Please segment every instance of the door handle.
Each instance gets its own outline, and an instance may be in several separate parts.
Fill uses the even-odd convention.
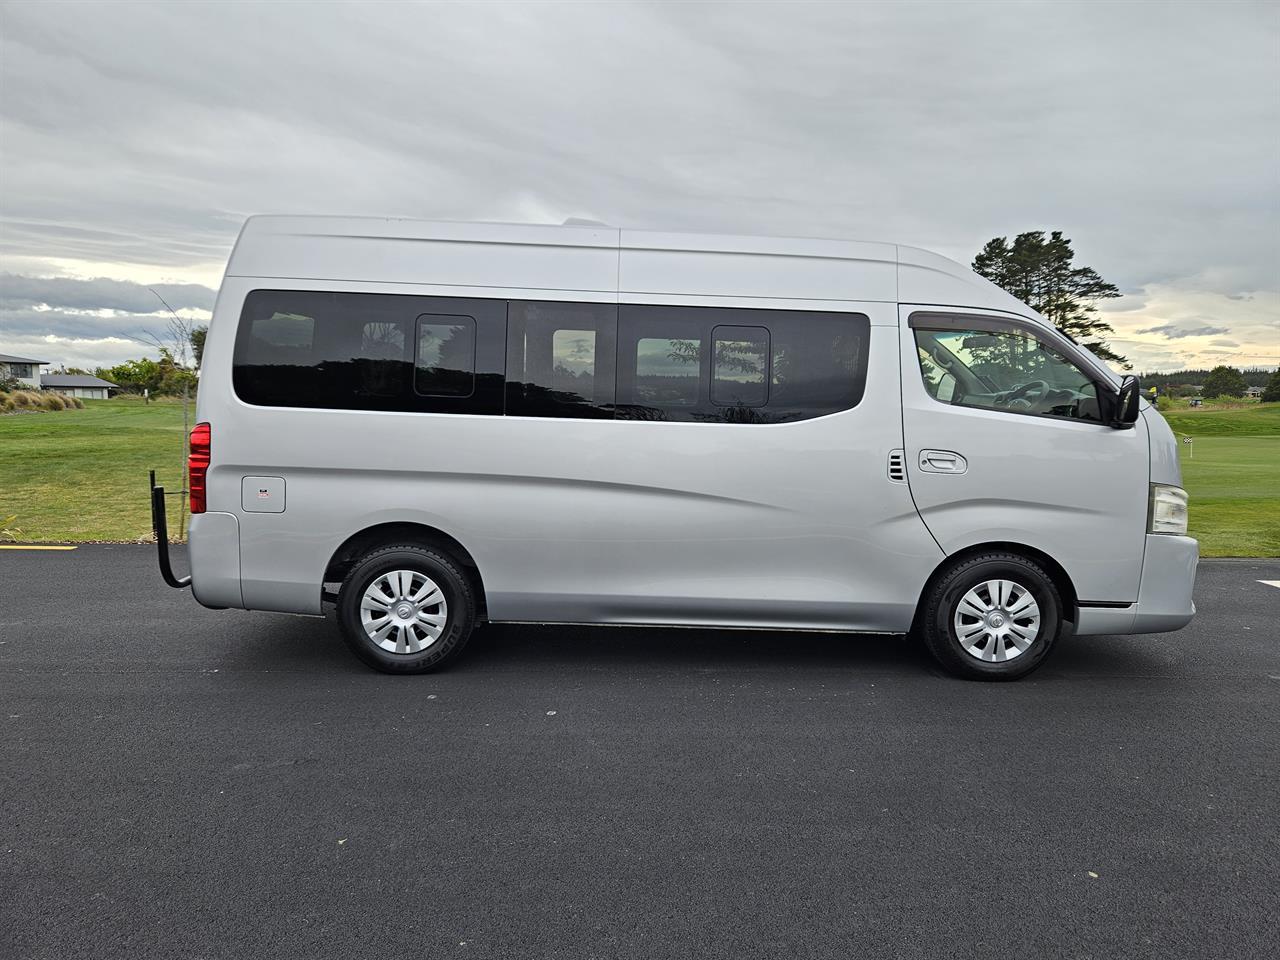
[[[949,474],[964,474],[967,470],[967,461],[963,456],[953,451],[933,450],[922,450],[919,455],[919,470],[926,472]]]

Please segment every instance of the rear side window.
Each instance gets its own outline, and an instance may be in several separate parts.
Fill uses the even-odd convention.
[[[247,295],[238,329],[233,366],[233,387],[242,401],[259,405],[337,409],[502,414],[506,333],[506,301],[304,291],[257,290]]]
[[[591,303],[514,301],[509,304],[509,323],[507,409],[509,415],[548,417],[613,418],[616,305]]]
[[[869,319],[862,314],[635,305],[619,307],[617,386],[617,417],[627,419],[746,423],[775,423],[807,419],[854,407],[860,402],[865,384]]]

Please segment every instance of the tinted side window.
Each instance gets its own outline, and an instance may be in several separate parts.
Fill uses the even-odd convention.
[[[938,401],[953,405],[986,408],[1009,413],[1062,417],[1101,422],[1096,384],[1081,369],[1051,346],[1026,331],[1016,328],[980,330],[951,327],[935,329],[916,326],[914,331],[921,374],[927,392]]]
[[[475,387],[476,324],[474,318],[457,316],[423,315],[417,320],[417,345],[414,386],[417,393],[424,396],[457,397],[470,397]]]
[[[233,371],[233,387],[240,398],[250,404],[294,407],[486,414],[503,413],[502,381],[505,358],[506,301],[304,291],[258,290],[247,295],[237,334]]]
[[[637,340],[635,355],[635,399],[640,403],[658,407],[695,409],[701,400],[703,375],[703,338],[692,333],[684,337],[642,337]]]
[[[829,313],[789,313],[788,318],[771,327],[772,339],[771,383],[769,406],[779,420],[807,419],[854,407],[861,401],[866,381],[869,320],[864,315]]]
[[[713,332],[713,373],[711,396],[713,405],[759,407],[764,406],[768,398],[770,354],[769,331],[762,327],[717,326]]]
[[[616,305],[591,303],[512,301],[509,306],[509,323],[507,413],[512,415],[550,417],[613,418]]]
[[[775,423],[816,417],[855,406],[860,401],[865,383],[869,321],[864,315],[798,311],[623,305],[619,314],[617,388],[619,418],[657,420],[751,423]]]

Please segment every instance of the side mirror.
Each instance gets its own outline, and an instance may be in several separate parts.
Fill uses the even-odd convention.
[[[1114,412],[1109,426],[1118,429],[1125,429],[1131,427],[1137,420],[1139,416],[1139,404],[1140,386],[1138,378],[1128,374],[1122,380],[1121,384],[1116,393]]]

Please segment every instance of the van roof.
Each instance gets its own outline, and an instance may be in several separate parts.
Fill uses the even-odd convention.
[[[619,300],[642,296],[877,301],[994,309],[1042,320],[1029,307],[958,262],[918,248],[887,243],[828,239],[736,236],[634,230],[584,223],[553,225],[325,216],[273,216],[251,216],[243,227],[228,264],[227,276],[416,284],[512,290],[618,294]]]

